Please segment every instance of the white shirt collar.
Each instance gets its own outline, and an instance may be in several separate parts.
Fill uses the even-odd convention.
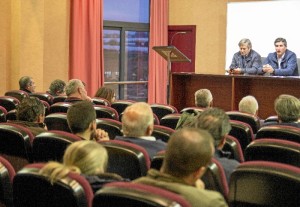
[[[152,136],[143,136],[139,137],[139,138],[150,141],[156,141],[156,138]]]

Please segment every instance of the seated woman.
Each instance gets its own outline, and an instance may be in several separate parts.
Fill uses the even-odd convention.
[[[108,160],[108,155],[106,149],[100,144],[96,142],[83,140],[75,142],[68,146],[65,152],[63,159],[63,163],[61,163],[50,161],[41,169],[39,173],[48,177],[52,183],[67,176],[68,173],[71,172],[81,174],[87,179],[90,184],[92,188],[94,193],[101,188],[104,184],[117,181],[125,181],[122,177],[116,174],[110,173],[105,173],[106,169]]]
[[[106,87],[100,87],[97,91],[94,97],[98,97],[103,98],[107,100],[111,103],[113,103],[115,100],[116,95],[115,94],[114,90],[110,88]]]

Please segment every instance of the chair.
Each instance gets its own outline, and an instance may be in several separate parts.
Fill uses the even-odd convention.
[[[17,98],[9,96],[0,96],[0,106],[3,106],[7,111],[8,113],[11,110],[16,109],[20,102]]]
[[[160,125],[171,128],[175,130],[178,122],[180,118],[181,114],[177,113],[173,114],[169,114],[161,118],[160,123]]]
[[[236,207],[281,206],[292,207],[299,206],[300,202],[299,191],[300,193],[300,168],[284,164],[264,161],[250,161],[241,164],[232,174],[229,186],[229,203],[231,207]]]
[[[45,111],[45,115],[48,115],[50,112],[50,105],[47,101],[41,100],[40,100],[43,105],[44,105]]]
[[[236,138],[239,142],[241,146],[243,151],[245,151],[244,150],[250,142],[254,140],[254,135],[251,127],[247,124],[246,123],[234,120],[230,120],[230,123],[232,128],[228,135],[230,135]]]
[[[16,171],[17,171],[27,164],[31,162],[32,162],[32,142],[34,138],[33,134],[31,132],[28,128],[16,124],[10,123],[1,123],[0,126],[0,154],[10,162],[13,166],[15,170]]]
[[[47,115],[45,118],[45,123],[49,131],[50,130],[58,130],[62,131],[71,132],[71,131],[68,125],[67,120],[67,114],[65,113],[54,113]]]
[[[60,102],[64,102],[67,97],[68,96],[55,96],[57,97],[53,97],[52,105],[53,104]]]
[[[0,106],[0,122],[6,122],[6,120],[7,110],[2,106]]]
[[[50,114],[53,113],[59,113],[57,112],[67,113],[68,108],[73,104],[71,103],[63,102],[59,102],[57,103],[53,103],[50,107]]]
[[[36,162],[41,162],[56,161],[61,162],[66,148],[73,142],[82,140],[81,138],[76,135],[73,134],[68,132],[55,130],[51,130],[53,131],[44,132],[37,135],[33,141],[32,145],[33,161]]]
[[[6,115],[6,119],[7,121],[12,120],[16,120],[17,119],[16,110],[17,109],[13,109],[13,110],[8,111]]]
[[[275,123],[279,123],[278,116],[276,115],[272,116],[270,116],[265,119],[264,122],[264,123],[268,123],[272,122]]]
[[[178,111],[174,106],[166,104],[151,104],[151,106],[153,113],[157,115],[158,119],[161,120],[161,118],[168,114],[177,113],[178,113]]]
[[[240,144],[238,140],[234,137],[230,135],[227,135],[225,145],[224,145],[222,150],[226,152],[230,152],[231,154],[230,159],[234,159],[241,163],[242,162],[244,162],[244,154]]]
[[[121,114],[126,108],[126,107],[131,105],[136,102],[132,100],[116,100],[115,102],[111,103],[111,107],[115,109],[118,113],[119,114]]]
[[[14,169],[10,162],[3,157],[0,156],[0,206],[11,207],[13,207],[13,189],[12,185],[13,183],[13,179],[15,175],[16,174]]]
[[[197,107],[185,107],[187,108],[183,108],[180,112],[180,113],[184,113],[184,112],[197,114],[202,112],[206,109],[205,108]]]
[[[182,207],[190,207],[191,205],[181,196],[175,193],[153,186],[143,184],[126,182],[114,182],[112,183],[106,184],[103,188],[96,192],[93,201],[93,207],[103,207],[101,206],[112,207],[118,206],[127,207],[139,206],[148,207],[169,207],[173,206]]]
[[[107,172],[116,173],[120,175],[124,178],[128,178],[132,180],[142,176],[145,176],[147,172],[150,167],[150,158],[147,152],[144,148],[132,143],[116,140],[111,140],[107,141],[100,141],[99,143],[103,145],[107,149],[109,159],[108,164]]]
[[[98,118],[100,119],[96,119],[97,128],[99,128],[105,130],[109,135],[110,139],[114,139],[117,136],[123,136],[122,129],[122,123],[116,120],[104,118]]]
[[[29,96],[33,96],[39,98],[41,100],[45,101],[50,105],[52,105],[53,101],[53,96],[48,93],[38,92],[33,93],[29,94]]]
[[[69,173],[67,177],[52,184],[47,177],[38,173],[44,164],[37,163],[35,164],[27,165],[20,171],[16,174],[13,183],[13,191],[14,207],[31,207],[35,206],[50,207],[92,207],[93,192],[91,187],[87,180],[81,175],[76,173]]]
[[[20,102],[24,99],[23,98],[29,97],[29,94],[26,92],[22,90],[12,90],[5,92],[4,96],[5,94],[5,96],[9,96],[17,98]]]
[[[224,170],[221,164],[214,158],[213,157],[211,162],[207,167],[207,169],[203,176],[202,175],[201,179],[205,184],[205,189],[217,191],[221,193],[227,201],[229,190],[229,189],[225,174]]]
[[[254,134],[256,134],[258,130],[260,127],[260,119],[255,115],[250,114],[237,111],[227,111],[226,113],[229,117],[231,120],[235,120],[240,121],[246,123],[250,125]]]
[[[265,139],[261,139],[255,140],[249,144],[245,150],[245,160],[248,161],[253,161],[258,160],[278,162],[293,165],[297,167],[300,167],[300,144],[298,143],[293,142],[285,140],[263,138]]]
[[[106,99],[98,97],[93,97],[92,100],[95,105],[98,105],[111,106],[111,103]]]
[[[152,158],[150,168],[158,170],[160,170],[161,167],[163,162],[164,156],[165,151],[162,151],[158,153]]]
[[[292,141],[299,143],[300,143],[300,128],[290,126],[282,125],[271,125],[267,126],[261,127],[259,131],[257,132],[256,139],[265,138],[269,138],[282,139]]]
[[[100,105],[94,105],[94,108],[96,112],[96,117],[99,118],[108,118],[116,120],[119,120],[119,116],[117,111],[113,108],[108,106]]]
[[[165,142],[169,142],[168,141],[171,135],[175,130],[171,128],[159,125],[154,125],[154,128],[151,136],[153,136],[157,139],[159,139]]]

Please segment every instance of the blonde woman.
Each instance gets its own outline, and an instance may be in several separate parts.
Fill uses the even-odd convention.
[[[63,163],[54,162],[52,161],[48,163],[41,169],[39,173],[48,177],[51,183],[53,183],[58,180],[65,178],[68,174],[70,172],[81,174],[89,181],[94,192],[94,193],[98,190],[105,184],[110,182],[119,181],[124,181],[124,179],[117,174],[109,173],[105,173],[106,169],[108,160],[108,155],[106,149],[100,144],[96,142],[90,141],[78,141],[71,144],[66,150],[63,159]]]

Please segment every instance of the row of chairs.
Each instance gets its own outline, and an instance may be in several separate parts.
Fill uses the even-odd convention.
[[[0,157],[0,183],[0,191],[5,193],[0,194],[0,201],[8,207],[14,205],[16,207],[20,206],[24,207],[31,206],[54,206],[58,207],[63,206],[91,206],[136,206],[190,206],[190,204],[182,197],[171,192],[158,188],[141,184],[118,182],[107,184],[94,195],[90,186],[83,176],[73,173],[69,173],[68,178],[57,182],[52,185],[45,176],[40,175],[36,172],[45,164],[41,163],[29,164],[17,173],[4,158]],[[300,187],[300,169],[292,166],[272,162],[260,161],[244,162],[232,173],[226,198],[230,206],[298,206],[300,200],[298,194]]]

